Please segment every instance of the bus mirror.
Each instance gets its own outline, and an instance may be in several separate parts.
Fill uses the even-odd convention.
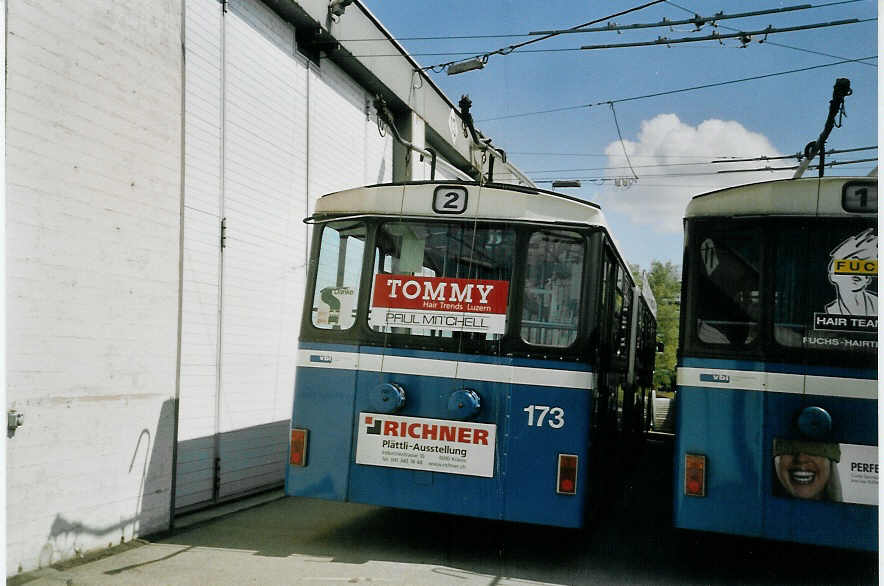
[[[664,343],[662,342],[656,342],[656,352],[659,353],[663,353],[664,351]]]

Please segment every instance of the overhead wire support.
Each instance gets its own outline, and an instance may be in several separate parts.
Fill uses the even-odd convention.
[[[759,168],[726,170],[663,174],[646,174],[642,176],[643,180],[647,179],[674,178],[712,176],[723,174],[770,172],[781,171],[790,171],[798,169],[798,165],[784,167],[772,167],[768,166]],[[631,178],[622,176],[602,176],[600,177],[581,177],[569,179],[576,181],[584,181],[594,183],[615,182],[619,181],[623,182],[624,179],[634,182]],[[831,167],[856,164],[870,162],[877,162],[878,158],[865,158],[845,161],[835,161],[823,163],[825,167]],[[551,183],[554,179],[531,179],[536,183]],[[809,168],[817,169],[820,165],[812,165]]]
[[[710,165],[718,165],[748,162],[761,162],[783,160],[793,160],[801,161],[804,157],[803,153],[795,153],[790,155],[776,156],[736,157],[683,163],[664,163],[637,165],[632,165],[633,169],[656,169],[678,167],[696,167]],[[568,168],[558,169],[538,169],[525,172],[530,174],[551,173],[558,174],[591,171],[624,170],[631,168],[626,166],[607,166],[603,167]],[[846,149],[832,149],[826,151],[826,155],[839,154],[871,150],[876,150],[877,146]],[[615,155],[601,154],[605,157],[612,157]]]
[[[719,159],[710,161],[710,164],[745,162],[791,159],[798,159],[799,161],[805,157],[804,152],[801,152],[790,155],[778,156],[774,157],[762,156],[751,158]],[[839,154],[869,150],[874,150],[878,148],[877,146],[871,146],[867,147],[861,147],[850,149],[832,149],[825,152],[826,155],[835,154]]]
[[[552,109],[512,114],[486,118],[476,121],[483,122],[551,113],[589,108],[606,104],[611,102],[616,103],[653,98],[668,95],[752,81],[790,74],[798,73],[850,63],[868,60],[877,59],[877,55],[865,57],[812,66],[766,74],[757,75],[738,79],[712,83],[630,97],[562,107]]]
[[[487,62],[487,60],[490,56],[495,54],[506,55],[511,53],[522,47],[557,36],[557,33],[554,33],[525,41],[492,51],[475,55],[472,59],[477,59]],[[641,10],[651,6],[665,2],[667,0],[652,0],[641,5],[631,8],[597,19],[578,25],[571,28],[581,28],[633,12]],[[460,61],[453,61],[420,68],[424,71],[430,70],[435,71],[443,70]],[[471,59],[459,60],[462,61],[470,61]]]
[[[745,47],[751,41],[751,37],[757,35],[766,35],[780,33],[854,24],[878,19],[847,19],[843,20],[790,27],[776,28],[770,26],[766,28],[753,31],[742,31],[734,33],[724,34],[715,33],[701,37],[689,37],[674,39],[660,37],[653,41],[581,46],[580,50],[589,50],[662,45],[668,46],[673,44],[709,41],[717,41],[728,38],[739,38]]]
[[[765,44],[798,51],[827,57],[840,60],[846,59],[842,56],[836,55],[820,51],[785,44],[767,40]],[[830,2],[813,6],[813,8],[819,8],[860,2],[865,0],[839,0],[841,1]],[[682,6],[671,0],[666,0],[667,4],[687,13],[696,14],[696,11],[688,7]],[[722,24],[717,26],[722,29],[734,32],[740,32],[736,29]],[[877,68],[875,64],[860,61],[856,63]]]
[[[667,27],[688,24],[696,26],[698,31],[705,24],[724,20],[779,13],[814,8],[811,4],[804,4],[779,8],[732,14],[727,14],[720,12],[712,16],[702,16],[695,14],[693,18],[678,20],[671,20],[664,17],[660,22],[625,25],[618,25],[612,21],[603,27],[540,31],[529,32],[530,35],[565,34],[578,33],[623,31],[628,30]]]
[[[720,174],[769,171],[788,171],[801,169],[801,165],[796,165],[785,167],[765,167],[753,169],[723,170],[716,171]],[[809,168],[815,168],[820,170],[822,177],[822,169],[825,167],[830,167],[868,162],[877,162],[878,158],[866,158],[847,161],[834,161],[816,165],[810,165]]]
[[[638,180],[639,178],[634,169],[629,159],[629,156],[625,144],[623,140],[622,135],[613,102],[609,102],[615,124],[622,149],[628,166],[633,176],[633,179]]]

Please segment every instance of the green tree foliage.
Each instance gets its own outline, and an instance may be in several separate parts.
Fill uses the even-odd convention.
[[[662,262],[654,260],[647,274],[649,284],[657,302],[657,340],[664,343],[664,352],[657,354],[655,366],[654,385],[659,388],[673,386],[675,382],[676,355],[678,342],[681,277],[680,267],[670,262]],[[642,271],[638,265],[631,265],[631,269],[636,281],[640,283]]]

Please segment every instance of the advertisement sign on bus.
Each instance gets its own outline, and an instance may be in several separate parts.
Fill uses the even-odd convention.
[[[493,477],[496,434],[496,425],[470,422],[399,416],[395,415],[360,412],[357,439],[356,463],[361,464],[487,477]]]
[[[878,505],[878,461],[877,446],[795,440],[775,438],[773,442],[774,470],[774,495],[803,499],[872,505]]]
[[[509,281],[378,274],[375,279],[369,322],[371,326],[417,328],[429,328],[441,330],[475,332],[490,334],[502,334],[505,330]]]

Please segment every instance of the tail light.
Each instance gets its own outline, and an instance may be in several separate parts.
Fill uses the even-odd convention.
[[[293,466],[306,466],[307,442],[308,434],[308,430],[293,428],[291,431],[290,454],[290,464]]]
[[[699,454],[685,454],[684,491],[686,496],[706,497],[706,456]]]
[[[562,494],[575,495],[577,491],[578,456],[569,454],[559,454],[558,459],[557,484],[556,492]]]

